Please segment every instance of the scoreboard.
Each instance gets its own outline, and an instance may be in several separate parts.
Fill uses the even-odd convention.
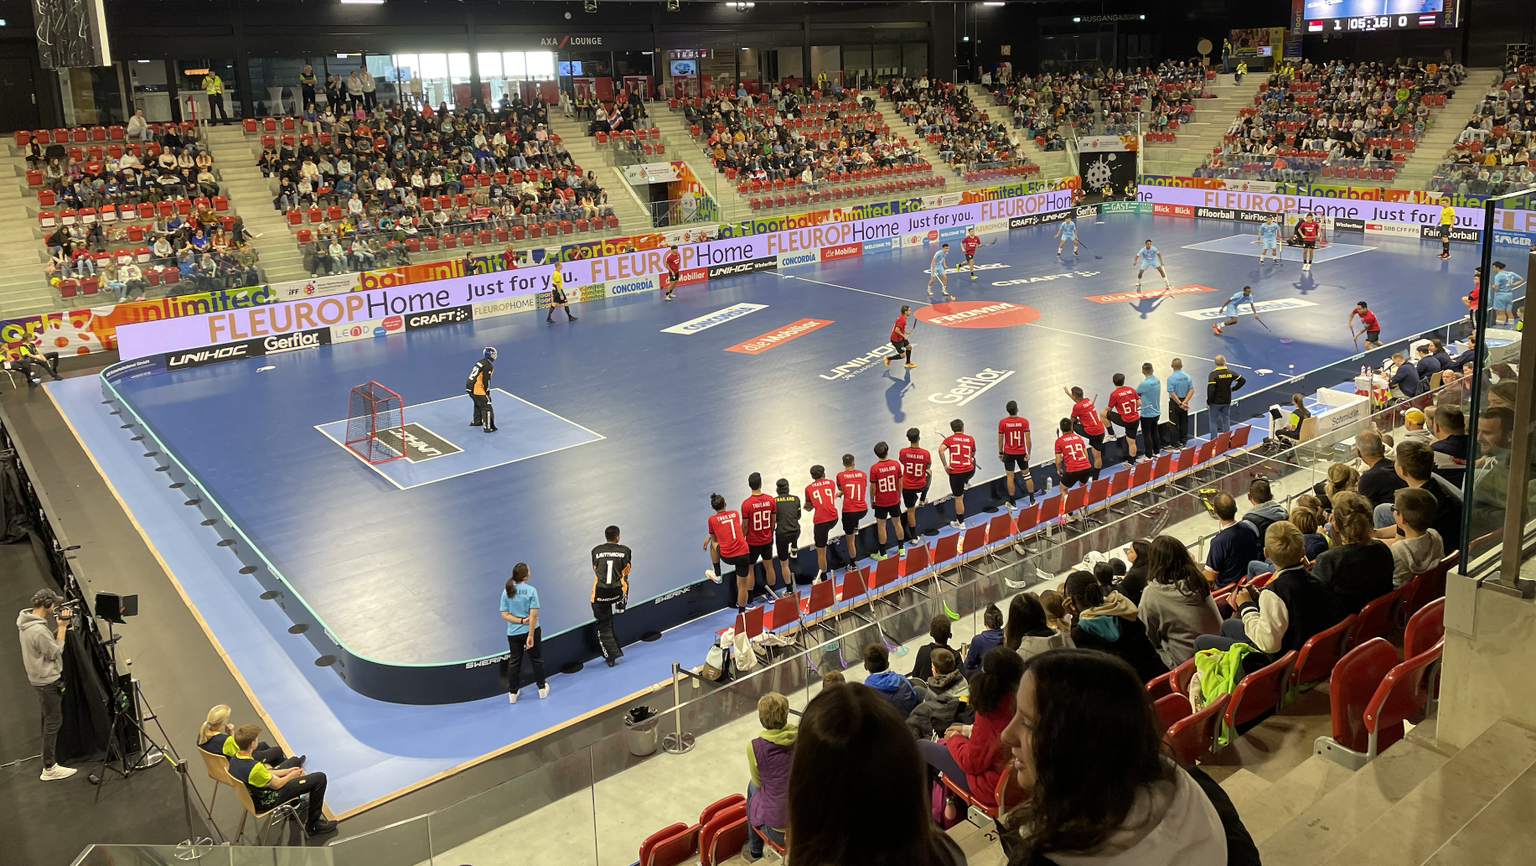
[[[1453,28],[1458,26],[1459,0],[1295,0],[1293,14],[1293,32],[1300,34],[1342,35],[1376,31],[1433,28]]]

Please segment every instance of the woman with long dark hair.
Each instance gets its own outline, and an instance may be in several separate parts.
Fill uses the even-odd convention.
[[[952,724],[940,741],[919,741],[919,752],[930,766],[955,782],[984,805],[995,806],[997,784],[1005,769],[1007,757],[1000,743],[1000,733],[1013,714],[1013,696],[1024,667],[1023,661],[1015,650],[1000,646],[991,650],[983,657],[980,669],[970,680],[970,702],[975,711],[975,719],[972,725]]]
[[[1160,733],[1152,705],[1135,670],[1119,659],[1093,650],[1055,650],[1030,659],[1017,691],[1015,715],[1003,732],[1003,743],[1011,750],[1016,780],[1029,796],[1006,817],[1011,866],[1105,862],[1176,866],[1258,866],[1258,852],[1226,794],[1198,768],[1183,769],[1163,755]]]
[[[790,773],[787,808],[788,837],[796,866],[964,866],[966,858],[954,841],[937,827],[931,817],[927,776],[914,739],[898,714],[874,691],[857,683],[824,690],[810,702],[801,718]],[[849,792],[867,792],[850,799]]]
[[[1212,597],[1208,581],[1181,541],[1164,534],[1154,539],[1149,547],[1147,556],[1149,581],[1138,609],[1149,639],[1165,663],[1172,669],[1193,656],[1195,639],[1202,634],[1220,634],[1222,617]]]
[[[1069,648],[1073,646],[1070,637],[1049,624],[1048,617],[1039,597],[1031,591],[1018,594],[1010,602],[1004,633],[1004,646],[1015,651],[1025,660],[1049,649]]]
[[[1276,435],[1286,447],[1294,445],[1300,441],[1300,429],[1304,421],[1312,415],[1304,404],[1304,395],[1300,393],[1291,394],[1292,410],[1288,419],[1289,423],[1287,427],[1277,430]]]

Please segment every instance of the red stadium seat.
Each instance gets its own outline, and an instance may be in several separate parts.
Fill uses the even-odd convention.
[[[1370,738],[1364,722],[1364,711],[1382,681],[1397,663],[1397,652],[1387,640],[1377,637],[1350,650],[1334,667],[1329,686],[1331,724],[1331,736],[1319,737],[1314,745],[1314,752],[1353,769],[1363,765]]]

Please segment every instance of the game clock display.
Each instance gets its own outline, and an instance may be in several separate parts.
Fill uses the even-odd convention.
[[[1425,28],[1455,28],[1458,24],[1458,0],[1295,0],[1297,33],[1342,34]]]

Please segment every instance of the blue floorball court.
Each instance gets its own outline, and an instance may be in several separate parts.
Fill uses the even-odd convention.
[[[404,665],[482,659],[507,650],[497,598],[515,562],[530,563],[546,638],[591,623],[589,551],[615,523],[634,552],[631,607],[704,580],[709,559],[700,551],[712,491],[738,505],[754,470],[803,492],[813,463],[835,474],[845,452],[866,469],[879,439],[897,448],[914,425],[932,451],[953,417],[963,419],[987,455],[1005,402],[1016,399],[1032,426],[1036,465],[1049,460],[1055,422],[1071,408],[1062,386],[1079,385],[1102,406],[1119,371],[1134,385],[1148,360],[1165,379],[1176,355],[1196,382],[1196,409],[1204,409],[1204,381],[1218,352],[1250,380],[1246,393],[1357,353],[1345,319],[1357,300],[1368,301],[1390,342],[1458,319],[1475,264],[1475,246],[1458,243],[1442,262],[1438,242],[1353,236],[1320,252],[1312,272],[1301,271],[1298,250],[1286,248],[1284,265],[1259,265],[1256,228],[1223,221],[1117,214],[1079,221],[1082,255],[1057,259],[1054,226],[1014,230],[979,250],[977,279],[951,272],[952,303],[929,304],[924,271],[932,251],[923,247],[681,287],[670,304],[654,292],[576,306],[577,323],[518,315],[185,370],[123,383],[118,387],[314,609],[359,653]],[[341,812],[666,679],[671,660],[696,665],[728,611],[679,627],[656,642],[630,645],[620,665],[557,678],[549,701],[491,699],[449,706],[401,706],[362,698],[321,667],[275,606],[262,606],[227,556],[198,535],[196,509],[181,508],[106,411],[94,380],[66,380],[49,391],[295,751],[326,754]],[[402,394],[406,420],[457,450],[427,459],[369,466],[339,444],[349,389],[371,379]],[[499,349],[494,379],[498,434],[471,428],[464,379],[485,345]],[[904,302],[917,309],[914,370],[883,364],[891,323]],[[1250,284],[1272,334],[1247,317],[1218,337],[1209,326],[1229,296]],[[1162,251],[1174,289],[1149,272],[1137,296],[1131,255],[1147,237]],[[1275,391],[1234,412],[1234,422],[1289,397]],[[978,479],[1002,472],[983,456]],[[706,317],[720,323],[705,328],[677,327]]]

